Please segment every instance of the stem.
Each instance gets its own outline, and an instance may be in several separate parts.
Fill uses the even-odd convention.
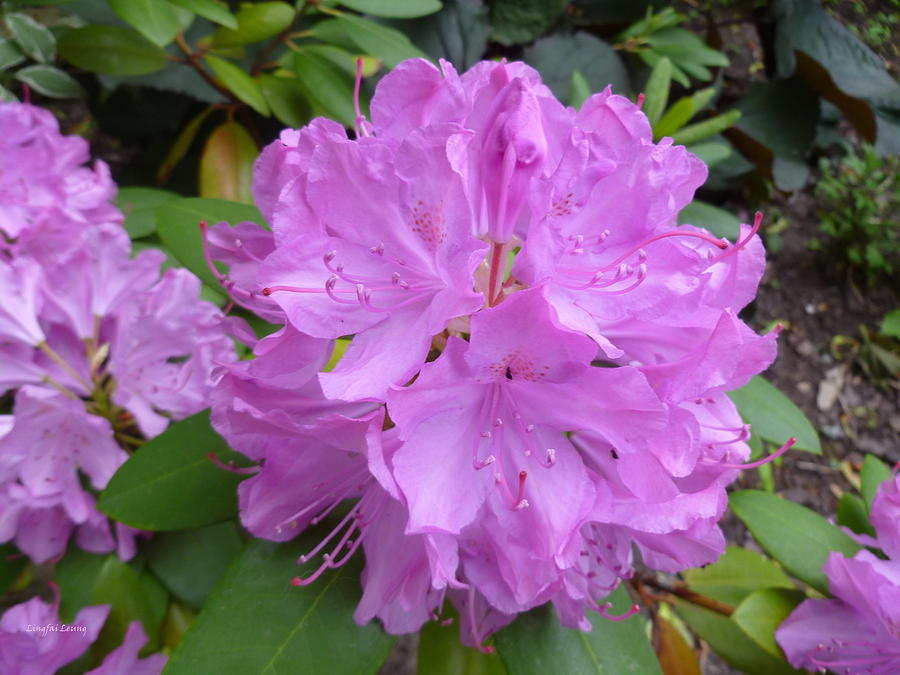
[[[115,437],[119,440],[125,443],[139,447],[145,444],[147,442],[145,440],[137,437],[122,433],[116,431]]]
[[[733,606],[693,591],[684,582],[677,582],[673,587],[658,581],[655,577],[639,576],[631,583],[638,589],[641,584],[660,591],[667,595],[677,597],[725,616],[731,616],[735,610]]]
[[[237,103],[238,100],[227,87],[225,87],[215,80],[200,63],[200,56],[195,52],[191,48],[184,39],[183,34],[179,31],[176,35],[175,40],[176,44],[186,56],[187,62],[206,82],[233,102]]]
[[[253,77],[257,76],[265,67],[268,58],[277,47],[281,43],[291,34],[295,25],[303,17],[310,7],[317,4],[318,0],[307,0],[299,10],[295,13],[294,17],[287,27],[274,37],[270,42],[260,53],[251,68],[250,75]]]

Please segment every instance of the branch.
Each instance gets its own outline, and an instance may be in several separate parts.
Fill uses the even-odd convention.
[[[176,35],[175,41],[178,46],[185,55],[187,64],[191,66],[207,83],[234,103],[239,103],[238,100],[230,90],[222,85],[212,77],[200,63],[200,56],[190,48],[184,39],[183,34],[179,31]]]
[[[307,0],[299,10],[295,14],[290,24],[271,40],[269,44],[260,52],[251,69],[250,74],[253,77],[257,76],[264,68],[269,57],[279,44],[283,42],[291,33],[294,27],[302,18],[311,7],[318,4],[318,0]]]
[[[673,596],[723,615],[727,617],[731,616],[735,610],[733,606],[693,591],[684,582],[677,582],[672,586],[662,583],[654,577],[646,576],[636,576],[633,582],[640,595],[641,584],[662,592],[666,595]]]

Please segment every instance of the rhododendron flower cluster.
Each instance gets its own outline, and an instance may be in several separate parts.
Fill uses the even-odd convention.
[[[725,488],[747,464],[749,431],[726,394],[769,366],[775,355],[775,334],[757,336],[736,315],[754,296],[765,264],[758,219],[731,243],[675,219],[707,176],[705,164],[669,139],[654,144],[649,123],[638,106],[606,89],[576,111],[559,103],[525,64],[482,62],[461,76],[449,65],[411,59],[383,78],[371,103],[371,121],[359,116],[353,140],[338,123],[318,118],[301,130],[287,130],[264,150],[255,168],[255,199],[273,230],[221,223],[208,230],[207,255],[232,267],[220,279],[235,301],[285,326],[254,345],[255,359],[231,365],[214,395],[213,422],[232,446],[258,462],[254,475],[240,485],[241,520],[258,537],[282,541],[323,520],[346,499],[354,502],[320,544],[299,560],[314,563],[294,583],[305,585],[364,549],[363,596],[354,618],[363,623],[377,616],[391,633],[411,632],[441,613],[446,598],[459,608],[463,641],[476,646],[524,610],[551,601],[565,625],[590,630],[587,609],[611,617],[603,598],[634,571],[635,550],[648,567],[671,572],[714,561],[725,547],[717,522],[727,505]]]
[[[60,623],[58,596],[53,604],[36,597],[6,610],[0,619],[0,668],[3,672],[23,675],[55,673],[63,666],[74,661],[87,651],[98,636],[110,611],[110,605],[89,606],[81,609],[70,624]],[[168,659],[165,655],[155,654],[143,659],[138,659],[138,651],[149,641],[140,622],[134,621],[129,625],[122,645],[108,654],[100,666],[89,671],[86,675],[159,675]]]
[[[871,520],[878,538],[863,537],[863,543],[872,548],[882,549],[883,557],[863,548],[852,559],[835,552],[830,554],[823,568],[829,580],[829,589],[834,599],[808,599],[799,605],[776,632],[776,637],[793,667],[852,675],[884,675],[900,672],[900,476],[895,476],[880,485],[872,505]]]
[[[2,104],[0,108],[4,147],[2,181],[16,198],[0,204],[6,238],[0,252],[0,393],[15,397],[11,415],[0,416],[0,543],[14,540],[19,549],[38,563],[62,554],[73,531],[80,547],[93,552],[117,551],[125,560],[134,554],[134,530],[116,522],[113,528],[95,506],[95,494],[102,490],[133,449],[164,430],[170,422],[207,408],[214,362],[233,360],[234,348],[224,332],[221,311],[198,298],[200,281],[185,270],[158,271],[165,255],[155,251],[144,251],[132,259],[129,240],[120,223],[121,215],[107,201],[113,188],[100,164],[95,173],[79,167],[87,148],[83,140],[61,137],[47,113],[28,105]]]

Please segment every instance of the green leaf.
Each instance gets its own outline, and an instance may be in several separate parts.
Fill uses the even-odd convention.
[[[227,522],[204,528],[157,534],[145,545],[143,551],[153,572],[173,594],[190,606],[196,609],[201,609],[208,596],[233,559],[239,554],[242,548],[242,542],[234,525]]]
[[[733,154],[732,146],[726,142],[713,140],[690,145],[687,149],[693,154],[706,163],[709,169],[729,159]]]
[[[693,101],[691,97],[682,97],[667,110],[665,114],[653,128],[654,135],[654,139],[658,140],[666,136],[672,136],[688,122],[693,116],[695,112]]]
[[[801,410],[786,396],[761,376],[757,376],[751,378],[748,384],[741,388],[727,393],[737,407],[743,419],[752,425],[752,432],[779,446],[793,436],[798,440],[793,449],[804,450],[821,455],[821,447],[817,433]]]
[[[59,43],[59,50],[62,57],[77,67],[96,73],[112,75],[142,75],[158,71],[165,67],[169,62],[165,52],[132,29],[115,26],[91,25],[68,31],[61,36]]]
[[[867,513],[871,513],[872,506],[879,485],[891,477],[891,471],[888,465],[883,462],[874,455],[868,454],[865,458],[861,472],[860,479],[860,491],[865,502]]]
[[[24,54],[41,63],[51,63],[55,60],[56,52],[56,39],[51,31],[45,26],[39,23],[29,16],[21,13],[8,13],[4,19],[12,38]]]
[[[539,71],[545,83],[559,100],[568,101],[571,96],[572,73],[577,69],[581,72],[592,91],[601,91],[610,83],[615,93],[623,95],[629,95],[631,88],[627,73],[621,59],[608,44],[585,32],[578,32],[573,35],[555,35],[539,40],[525,52],[523,59]]]
[[[229,10],[227,6],[217,0],[168,0],[170,3],[191,11],[198,15],[228,28],[234,29],[238,29],[238,22],[236,18]]]
[[[783,653],[775,640],[774,631],[806,597],[803,593],[794,589],[774,588],[767,588],[754,591],[737,607],[731,619],[761,647],[774,656],[783,658]]]
[[[643,109],[653,127],[660,119],[667,105],[672,78],[672,64],[669,58],[665,57],[658,61],[652,69],[645,87],[645,99]]]
[[[209,425],[209,412],[205,411],[173,424],[162,434],[148,441],[120,467],[100,496],[96,506],[111,518],[139,529],[158,531],[172,530],[209,525],[234,517],[237,512],[237,486],[245,476],[222,470],[210,460],[209,453],[213,452],[223,461],[243,460],[242,456],[230,450],[224,440]]]
[[[879,333],[882,335],[900,340],[900,309],[896,309],[887,313],[883,318],[879,328]]]
[[[178,17],[174,8],[164,0],[108,0],[111,7],[118,16],[159,47],[164,47],[173,41],[180,28]]]
[[[486,654],[476,649],[462,645],[459,638],[458,615],[449,607],[442,615],[443,622],[432,621],[425,624],[420,631],[417,664],[417,675],[506,675],[506,671],[499,656],[495,654]],[[450,619],[454,620],[448,625],[443,624]]]
[[[18,102],[19,99],[11,92],[0,84],[0,101],[5,102]]]
[[[56,567],[55,579],[60,588],[61,604],[60,616],[63,621],[70,622],[81,608],[90,605],[111,604],[111,611],[98,639],[91,648],[91,660],[95,665],[108,653],[121,644],[129,624],[135,620],[140,620],[149,639],[147,650],[154,651],[159,648],[160,640],[159,632],[165,613],[169,594],[148,571],[137,572],[132,565],[121,561],[115,554],[105,555],[90,554],[73,547]]]
[[[157,230],[164,243],[180,261],[206,284],[214,288],[219,288],[218,281],[208,268],[203,255],[202,236],[199,223],[205,221],[212,225],[222,221],[227,221],[233,224],[243,221],[251,221],[261,224],[265,223],[257,208],[253,206],[220,200],[195,198],[185,198],[166,203],[156,210]]]
[[[158,184],[165,184],[173,170],[186,154],[197,135],[204,121],[216,109],[210,105],[194,117],[183,128],[174,141],[173,145],[157,172],[156,179]]]
[[[454,0],[447,3],[440,12],[419,19],[402,22],[401,30],[409,37],[412,42],[424,50],[436,62],[441,58],[448,60],[462,73],[477,62],[485,51],[491,30],[488,20],[488,8],[476,2]]]
[[[504,45],[520,44],[530,42],[544,33],[554,25],[560,17],[567,3],[566,0],[494,0],[490,5],[491,11],[492,39]]]
[[[213,46],[218,47],[232,47],[255,43],[271,38],[285,30],[294,20],[295,10],[285,2],[260,2],[254,4],[244,3],[235,16],[238,25],[236,29],[228,28],[222,28],[213,35]]]
[[[237,98],[246,103],[263,116],[270,116],[270,109],[260,89],[259,84],[242,69],[236,65],[228,61],[207,53],[205,60],[217,77]]]
[[[696,633],[712,647],[715,652],[742,672],[769,675],[800,675],[783,660],[769,653],[758,645],[731,619],[713,611],[676,598],[674,605],[677,613],[689,626]]]
[[[831,524],[820,515],[804,507],[769,493],[752,490],[742,490],[731,494],[729,502],[732,509],[748,528],[759,543],[792,574],[822,593],[828,593],[828,580],[822,569],[830,553],[835,551],[851,557],[862,547],[836,526]]]
[[[754,591],[766,588],[794,589],[794,584],[776,563],[762,555],[744,548],[729,545],[724,555],[716,562],[701,568],[692,568],[682,573],[691,590],[731,605],[737,605]]]
[[[303,672],[334,675],[374,673],[396,640],[374,623],[360,628],[351,617],[360,596],[359,581],[361,556],[357,556],[340,568],[324,575],[310,586],[293,588],[289,580],[297,574],[308,575],[319,565],[319,558],[298,569],[296,562],[298,556],[314,548],[323,535],[322,528],[305,534],[293,542],[280,545],[261,540],[250,541],[219,583],[199,615],[169,660],[166,675],[193,675],[199,672],[214,672],[218,675],[242,675],[249,673],[273,675]]]
[[[364,52],[379,59],[389,68],[394,68],[401,62],[410,58],[429,58],[426,54],[413,45],[404,34],[394,29],[353,14],[342,13],[335,19],[343,28],[347,36]]]
[[[340,4],[365,14],[386,18],[415,18],[435,13],[441,9],[443,4],[438,0],[341,0]]]
[[[0,72],[17,65],[25,60],[25,56],[12,40],[0,38]]]
[[[298,52],[294,53],[289,62],[291,68],[298,76],[299,85],[312,105],[314,112],[337,120],[346,126],[353,126],[355,119],[353,104],[353,81],[345,72],[321,52],[318,45],[304,47]]]
[[[252,182],[253,178],[253,165],[259,154],[256,144],[244,127],[233,120],[229,120],[213,130],[206,142],[200,164],[200,197],[211,198],[253,204]]]
[[[738,110],[732,110],[697,123],[683,127],[674,133],[672,137],[675,144],[691,145],[722,132],[734,125],[741,117],[741,112]]]
[[[295,77],[283,77],[262,73],[259,81],[261,89],[275,117],[281,122],[291,128],[299,128],[305,125],[313,116],[312,109],[306,97],[302,86]]]
[[[572,74],[572,78],[568,105],[576,109],[580,109],[583,104],[592,94],[590,87],[580,70],[575,69]]]
[[[68,74],[52,66],[44,65],[32,65],[19,70],[13,75],[16,79],[28,85],[39,93],[49,97],[62,99],[83,97],[85,93],[81,85]]]
[[[155,209],[162,204],[180,197],[177,193],[162,189],[143,187],[124,187],[119,189],[115,203],[125,216],[124,226],[132,240],[144,237],[156,232]]]
[[[866,503],[859,497],[853,494],[848,493],[844,493],[839,500],[836,515],[836,520],[839,525],[847,527],[852,531],[858,534],[864,534],[872,536],[876,536],[876,531],[869,521]]]
[[[28,558],[20,552],[11,544],[4,544],[0,546],[0,595],[3,595],[17,579],[22,571],[28,563]]]
[[[548,673],[564,673],[568,675],[639,673],[643,675],[661,674],[661,670],[644,629],[644,619],[638,616],[619,622],[612,622],[594,613],[588,614],[594,629],[587,633],[562,627],[551,605],[548,604],[519,616],[511,625],[495,634],[495,645],[510,675],[544,675]],[[607,597],[613,604],[612,613],[623,613],[632,604],[625,589],[621,587]]]
[[[695,199],[678,214],[678,224],[690,224],[707,229],[718,237],[726,237],[735,242],[740,230],[740,220],[732,214],[715,206]]]

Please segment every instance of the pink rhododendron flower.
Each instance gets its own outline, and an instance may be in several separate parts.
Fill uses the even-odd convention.
[[[110,611],[110,605],[89,606],[81,609],[70,624],[60,623],[58,597],[52,604],[35,597],[5,611],[0,621],[0,670],[10,675],[46,675],[57,672],[61,667],[79,658],[97,638]],[[140,623],[136,621],[130,624],[122,645],[111,652],[99,667],[90,671],[88,675],[160,675],[168,656],[158,654],[139,660],[138,651],[148,640]]]
[[[872,507],[871,520],[877,532],[877,544],[886,555],[884,559],[865,549],[849,559],[838,553],[831,553],[823,568],[829,580],[829,590],[834,599],[809,599],[800,604],[776,632],[776,638],[791,664],[796,667],[854,675],[884,675],[900,671],[900,526],[900,476],[895,476],[880,485]]]
[[[118,523],[113,525],[95,508],[95,497],[138,444],[162,432],[172,419],[180,419],[204,409],[208,404],[214,362],[233,360],[234,349],[224,333],[221,314],[213,305],[197,300],[199,281],[185,270],[170,270],[160,276],[161,253],[145,252],[131,260],[129,240],[120,226],[97,223],[81,235],[86,246],[70,253],[56,264],[43,264],[28,256],[0,257],[0,289],[14,301],[0,312],[0,390],[17,390],[9,429],[0,439],[0,541],[12,541],[37,563],[61,554],[73,532],[80,547],[95,552],[117,551],[125,559],[134,556],[134,530]]]
[[[272,232],[245,223],[207,228],[206,257],[230,267],[217,275],[236,303],[286,327],[254,344],[255,359],[230,365],[213,395],[213,423],[232,446],[259,463],[239,488],[242,521],[255,535],[281,542],[331,517],[343,499],[353,504],[300,562],[310,564],[294,582],[304,586],[362,549],[366,562],[357,622],[379,618],[389,632],[408,632],[439,616],[447,599],[458,608],[463,642],[484,649],[488,636],[527,609],[552,601],[565,625],[590,630],[587,610],[614,618],[603,599],[641,562],[668,573],[714,561],[725,548],[718,522],[727,506],[726,487],[747,464],[749,432],[727,395],[774,360],[776,333],[759,337],[736,316],[754,296],[765,263],[757,219],[733,243],[675,219],[707,175],[702,162],[668,138],[654,144],[649,123],[636,105],[606,89],[575,111],[556,101],[534,70],[520,63],[481,63],[460,76],[449,64],[410,60],[385,76],[376,89],[370,122],[358,115],[354,140],[332,121],[317,119],[301,130],[285,130],[256,162],[254,194]]]

